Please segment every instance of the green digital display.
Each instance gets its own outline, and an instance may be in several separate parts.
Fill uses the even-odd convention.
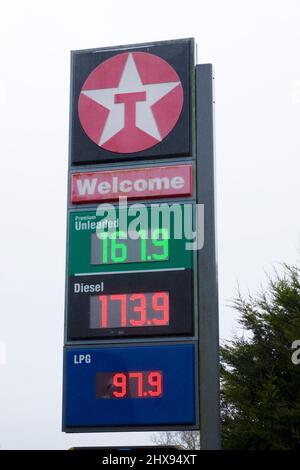
[[[91,264],[96,265],[105,265],[110,264],[159,261],[165,261],[169,259],[169,233],[167,229],[159,228],[151,231],[150,233],[144,230],[137,231],[133,234],[127,233],[123,231],[114,231],[110,233],[104,230],[97,233],[92,234],[91,247]]]

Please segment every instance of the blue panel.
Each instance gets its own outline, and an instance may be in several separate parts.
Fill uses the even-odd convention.
[[[195,424],[195,414],[194,345],[190,344],[182,345],[159,345],[120,347],[101,347],[87,348],[67,347],[65,355],[65,392],[64,423],[66,427],[113,426],[141,426],[154,425]],[[163,397],[148,398],[96,399],[96,373],[103,372],[150,371],[159,371],[163,372]],[[80,356],[85,358],[78,364]]]

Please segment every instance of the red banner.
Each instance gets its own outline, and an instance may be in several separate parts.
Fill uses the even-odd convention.
[[[76,204],[81,203],[85,203],[117,200],[121,196],[125,196],[129,199],[145,199],[169,197],[188,196],[192,196],[192,165],[182,165],[158,167],[137,168],[109,171],[105,171],[73,173],[71,176],[71,202]]]

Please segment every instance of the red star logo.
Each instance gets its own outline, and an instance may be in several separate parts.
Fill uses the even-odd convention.
[[[103,62],[92,71],[84,83],[79,97],[78,108],[80,122],[85,132],[94,143],[107,150],[117,153],[131,153],[140,151],[150,148],[163,140],[175,126],[181,113],[183,102],[183,88],[177,73],[166,61],[155,55],[142,52],[132,52],[119,54]]]

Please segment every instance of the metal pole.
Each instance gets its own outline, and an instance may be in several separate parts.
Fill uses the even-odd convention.
[[[220,393],[219,370],[219,338],[218,315],[218,291],[216,257],[215,230],[214,158],[213,111],[213,73],[211,64],[196,65],[196,127],[197,177],[197,204],[204,204],[204,246],[198,253],[198,292],[199,326],[200,402],[200,441],[201,449],[221,449],[220,428]]]

